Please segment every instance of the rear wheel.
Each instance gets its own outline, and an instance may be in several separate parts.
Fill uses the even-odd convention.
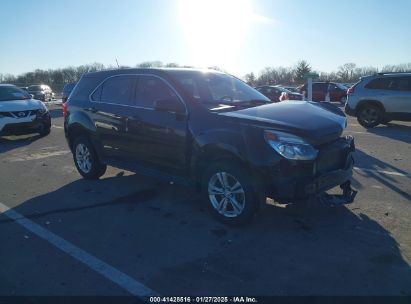
[[[207,205],[212,214],[221,221],[230,224],[236,225],[243,224],[251,220],[258,209],[260,202],[258,190],[256,182],[246,168],[236,163],[229,163],[219,162],[210,166],[205,172],[202,184],[202,190]]]
[[[73,148],[73,156],[76,167],[79,173],[86,179],[97,179],[105,173],[106,169],[106,165],[102,164],[99,160],[95,151],[91,143],[87,138],[83,137],[79,137],[74,141]]]
[[[382,118],[381,121],[382,124],[388,125],[392,120],[388,118]]]
[[[375,105],[369,104],[370,105],[365,105],[360,108],[357,114],[357,119],[358,121],[363,127],[368,128],[372,128],[378,125],[381,121],[383,115],[382,111],[379,107]]]

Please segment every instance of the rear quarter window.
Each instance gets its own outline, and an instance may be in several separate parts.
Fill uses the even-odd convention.
[[[82,77],[78,84],[76,86],[71,94],[71,99],[84,100],[89,100],[89,96],[101,81],[99,77]]]
[[[401,77],[386,77],[382,78],[379,78],[372,80],[366,85],[365,86],[366,89],[371,89],[390,90],[398,90],[398,82],[400,78]]]

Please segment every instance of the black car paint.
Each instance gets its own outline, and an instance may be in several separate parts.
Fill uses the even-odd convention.
[[[316,186],[316,191],[325,190],[341,184],[341,178],[346,180],[352,173],[351,143],[341,137],[345,116],[341,111],[303,102],[291,102],[265,105],[230,111],[211,111],[189,96],[184,89],[166,69],[126,69],[92,73],[84,75],[68,100],[68,113],[64,124],[66,136],[71,149],[75,137],[85,135],[90,138],[101,161],[119,167],[152,175],[158,174],[171,180],[184,181],[190,184],[198,184],[204,168],[217,159],[232,158],[248,167],[263,183],[268,194],[277,199],[294,197],[306,195],[305,188],[331,173],[332,178],[326,187]],[[184,114],[125,106],[116,106],[116,111],[110,104],[100,104],[90,101],[89,97],[99,83],[112,76],[123,74],[155,75],[160,77],[174,88],[187,110]],[[304,137],[319,149],[327,150],[328,145],[336,145],[338,157],[343,158],[344,164],[332,171],[316,172],[317,161],[296,161],[288,160],[279,155],[265,142],[263,134],[265,129],[286,131]],[[106,139],[113,149],[105,149],[102,138]],[[105,128],[104,133],[97,127],[99,123]],[[286,184],[288,191],[279,191]],[[202,73],[202,71],[193,71],[193,73]]]

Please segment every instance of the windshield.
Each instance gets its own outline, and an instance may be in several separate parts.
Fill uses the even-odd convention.
[[[34,86],[29,86],[28,89],[30,91],[41,91],[42,89],[43,88],[39,85],[32,85]]]
[[[173,73],[178,82],[183,86],[187,93],[196,100],[203,104],[212,105],[224,104],[227,105],[234,105],[241,103],[253,102],[258,101],[262,103],[268,103],[271,101],[259,92],[240,80],[232,76],[226,74],[212,73],[203,72],[205,73]]]
[[[346,90],[350,87],[348,85],[344,84],[336,83],[337,87],[338,87],[343,90]]]
[[[26,92],[16,87],[12,86],[0,86],[0,101],[20,100],[29,99],[30,99],[30,95]]]

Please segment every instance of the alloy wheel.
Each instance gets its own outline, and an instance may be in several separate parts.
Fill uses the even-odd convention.
[[[361,114],[361,119],[366,123],[371,125],[377,122],[379,118],[379,114],[377,110],[373,108],[366,108],[362,110],[360,116]]]
[[[76,161],[79,168],[85,173],[89,173],[92,169],[92,165],[90,157],[90,152],[87,146],[81,143],[79,143],[76,147],[75,156],[76,154]]]
[[[226,172],[216,172],[210,179],[208,185],[208,193],[209,199],[214,209],[222,215],[226,217],[236,217],[240,215],[243,211],[245,207],[245,192],[243,187],[239,181],[232,175]]]

